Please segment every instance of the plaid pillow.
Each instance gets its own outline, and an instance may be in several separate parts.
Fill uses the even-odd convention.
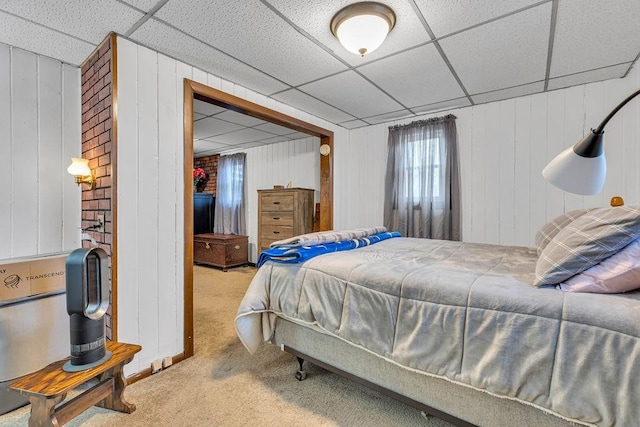
[[[540,255],[547,245],[561,230],[574,220],[590,211],[594,210],[596,208],[590,208],[586,209],[580,209],[571,211],[558,216],[545,224],[537,231],[535,238],[535,243],[538,255]]]
[[[559,231],[544,249],[540,255],[536,265],[536,276],[533,286],[540,287],[547,285],[555,285],[597,264],[604,259],[616,253],[640,236],[640,206],[621,206],[612,208],[598,208],[584,214]]]

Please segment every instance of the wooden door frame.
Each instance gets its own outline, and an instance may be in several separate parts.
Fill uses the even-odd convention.
[[[194,355],[193,310],[193,181],[192,175],[193,167],[193,102],[194,98],[220,106],[225,108],[320,138],[320,145],[326,144],[330,148],[328,156],[320,156],[320,230],[331,230],[333,226],[333,132],[260,105],[185,78],[184,83],[184,234],[184,358]]]

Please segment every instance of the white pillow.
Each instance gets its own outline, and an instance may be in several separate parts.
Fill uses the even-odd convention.
[[[590,268],[570,278],[564,282],[559,284],[561,290],[569,292],[610,293],[619,293],[631,291],[640,288],[640,239],[636,239],[620,251]]]

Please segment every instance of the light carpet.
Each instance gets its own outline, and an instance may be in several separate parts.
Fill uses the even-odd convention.
[[[138,407],[133,414],[124,414],[96,407],[87,410],[66,425],[71,426],[244,426],[252,425],[271,426],[409,426],[442,427],[451,425],[436,418],[423,416],[419,411],[348,380],[305,362],[308,378],[300,383],[294,377],[297,367],[296,358],[271,345],[265,345],[253,356],[246,351],[235,334],[234,319],[237,309],[247,287],[256,270],[252,267],[242,267],[223,272],[217,269],[194,266],[194,312],[195,356],[128,386],[124,397]],[[30,407],[27,406],[0,417],[0,426],[27,426]]]

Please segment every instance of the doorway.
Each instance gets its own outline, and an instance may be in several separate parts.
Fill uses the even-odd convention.
[[[320,189],[319,230],[329,230],[333,228],[333,132],[328,130],[281,113],[185,78],[184,83],[184,115],[183,119],[184,133],[184,216],[185,220],[184,235],[184,358],[191,357],[194,353],[193,300],[193,194],[192,176],[193,164],[193,131],[194,123],[193,104],[194,98],[203,101],[282,126],[320,138],[323,153],[320,157]]]

